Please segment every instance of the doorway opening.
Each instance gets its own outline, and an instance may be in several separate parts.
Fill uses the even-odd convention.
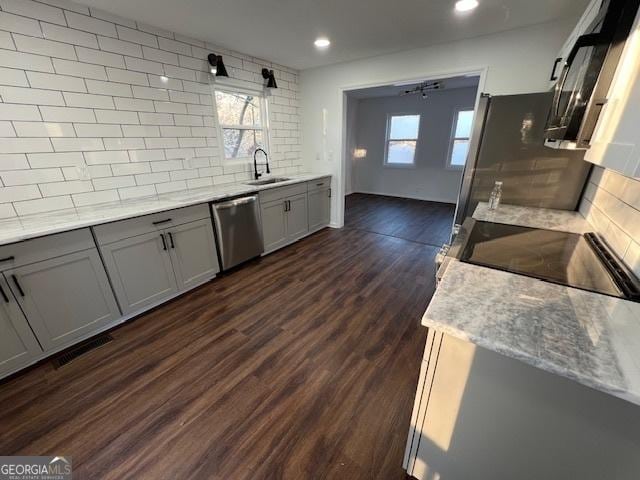
[[[345,91],[345,150],[344,154],[345,204],[345,227],[366,230],[439,247],[449,239],[469,146],[475,111],[479,94],[481,75],[476,73],[404,82],[349,90]]]

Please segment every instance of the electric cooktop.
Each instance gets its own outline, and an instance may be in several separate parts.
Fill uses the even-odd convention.
[[[559,284],[640,302],[640,283],[616,257],[600,237],[593,233],[579,234],[479,221],[475,222],[460,256],[460,261],[524,275]]]

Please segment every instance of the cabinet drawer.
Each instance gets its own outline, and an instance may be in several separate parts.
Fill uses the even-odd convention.
[[[154,232],[170,227],[208,218],[210,218],[209,208],[208,204],[201,204],[193,206],[165,211],[101,225],[94,227],[96,238],[99,245],[106,245],[123,239]]]
[[[259,192],[260,202],[264,203],[282,199],[288,197],[297,195],[302,194],[307,192],[307,187],[306,183],[297,184],[284,187],[274,188],[266,190]]]
[[[309,192],[315,191],[317,190],[326,188],[331,186],[331,177],[325,177],[319,179],[307,182],[307,187]]]
[[[90,230],[87,228],[41,237],[12,244],[6,245],[0,247],[0,271],[76,252],[91,248],[95,246]]]

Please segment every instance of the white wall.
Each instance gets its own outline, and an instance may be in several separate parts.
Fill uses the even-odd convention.
[[[448,44],[439,45],[301,72],[302,154],[307,170],[334,174],[333,189],[341,194],[345,193],[343,156],[344,90],[391,83],[406,79],[439,78],[462,72],[485,70],[483,92],[494,94],[513,94],[547,90],[551,66],[558,51],[575,24],[575,18]],[[332,224],[339,227],[344,223],[343,195],[335,195],[332,207]],[[323,128],[323,118],[326,118],[326,128]]]
[[[596,166],[593,171],[584,193],[580,207],[580,211],[594,227],[596,231],[604,237],[607,242],[634,272],[640,279],[640,179],[628,178],[612,170]]]
[[[301,165],[300,150],[298,73],[291,69],[216,47],[199,40],[185,37],[64,0],[0,2],[0,98],[0,185],[0,218],[5,218],[248,179],[252,167],[248,164],[223,164],[215,125],[207,57],[212,52],[222,54],[230,76],[262,89],[261,69],[266,66],[275,70],[278,86],[269,99],[272,172],[281,174],[298,173]],[[80,179],[77,167],[86,164],[90,172],[90,179]]]
[[[456,203],[462,175],[462,169],[448,167],[448,159],[453,123],[458,110],[473,110],[476,98],[477,88],[461,88],[431,92],[426,100],[417,95],[372,98],[359,100],[357,109],[356,136],[357,147],[367,149],[366,158],[353,159],[352,191],[370,193],[449,203]],[[386,131],[388,115],[397,113],[421,115],[420,126],[414,167],[394,167],[384,165]],[[348,190],[349,181],[345,182]]]

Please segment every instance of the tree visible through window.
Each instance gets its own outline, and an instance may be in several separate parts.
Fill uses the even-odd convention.
[[[453,167],[462,167],[465,165],[469,149],[469,145],[474,112],[473,110],[464,110],[458,112],[456,116],[450,150],[451,153],[449,161],[449,165]]]
[[[234,160],[251,157],[256,148],[265,148],[266,134],[263,118],[263,98],[257,95],[238,92],[216,91],[215,96],[218,123],[222,133],[223,147],[225,159]]]
[[[386,146],[386,156],[385,163],[389,165],[408,166],[414,165],[415,161],[415,153],[419,131],[420,119],[420,115],[391,115],[388,120]]]

